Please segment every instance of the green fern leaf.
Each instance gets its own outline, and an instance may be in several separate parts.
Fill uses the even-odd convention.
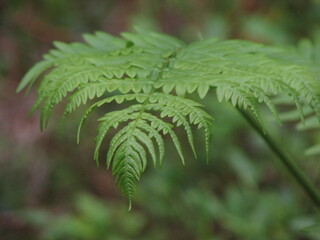
[[[299,130],[318,129],[320,126],[319,121],[320,117],[319,108],[319,89],[316,82],[320,82],[320,41],[312,42],[308,40],[302,40],[297,44],[299,45],[286,48],[276,54],[271,55],[273,58],[290,63],[298,64],[307,68],[310,72],[315,74],[316,81],[310,80],[304,84],[310,84],[309,91],[304,90],[301,94],[302,96],[297,95],[295,103],[298,109],[293,109],[280,113],[280,118],[284,121],[291,121],[298,122],[295,127]],[[293,105],[292,101],[284,96],[274,99],[275,104],[280,105],[285,105],[287,108]],[[308,148],[305,152],[306,155],[319,155],[319,143]],[[313,85],[315,89],[311,89]],[[297,101],[299,97],[301,101]]]
[[[118,38],[102,32],[84,35],[85,43],[67,43],[55,42],[55,48],[44,56],[44,60],[36,64],[24,77],[17,90],[32,86],[36,79],[42,77],[33,109],[41,108],[41,129],[47,126],[53,107],[65,99],[67,100],[63,117],[68,115],[90,100],[93,102],[81,118],[78,130],[78,142],[80,137],[80,132],[91,112],[112,102],[119,105],[125,104],[123,109],[106,112],[99,120],[98,132],[95,141],[94,159],[99,163],[99,151],[111,128],[118,130],[110,141],[106,161],[108,167],[112,166],[112,171],[125,196],[129,198],[130,206],[137,183],[145,169],[150,158],[155,166],[161,166],[165,152],[165,134],[170,137],[184,165],[185,161],[180,141],[176,132],[177,127],[183,129],[191,150],[196,155],[193,134],[194,128],[203,129],[204,133],[207,161],[211,134],[211,126],[213,118],[204,111],[201,104],[189,98],[189,94],[196,93],[203,99],[211,89],[216,93],[218,101],[228,101],[235,107],[247,110],[263,128],[263,118],[260,112],[260,105],[264,104],[280,124],[280,120],[275,99],[279,96],[287,96],[290,102],[295,104],[301,118],[305,114],[301,109],[307,106],[316,114],[320,116],[320,84],[312,68],[283,59],[283,55],[287,50],[250,42],[235,40],[220,41],[216,39],[203,40],[188,45],[173,37],[157,33],[140,30],[136,33],[124,33]]]

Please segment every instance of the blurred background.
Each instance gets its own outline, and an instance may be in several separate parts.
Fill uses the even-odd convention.
[[[100,30],[117,35],[124,31],[131,31],[136,26],[173,35],[188,42],[211,37],[222,39],[238,38],[275,45],[295,45],[302,39],[310,39],[320,44],[320,0],[108,0],[0,0],[0,240],[129,240],[133,239],[230,240],[320,240],[320,227],[314,225],[319,219],[315,207],[261,140],[228,104],[218,104],[214,96],[206,98],[203,102],[215,119],[209,165],[205,163],[201,132],[197,134],[199,160],[189,158],[184,168],[169,142],[163,168],[155,169],[150,165],[138,186],[132,211],[127,211],[128,203],[117,187],[112,176],[103,164],[98,168],[93,160],[94,139],[96,122],[94,117],[85,129],[80,144],[76,144],[76,131],[81,111],[66,120],[63,130],[59,131],[58,117],[63,105],[57,108],[50,125],[44,132],[40,133],[38,112],[29,117],[28,113],[35,97],[35,90],[26,96],[14,92],[24,73],[52,47],[52,41],[81,41],[81,34]],[[320,133],[312,128],[306,131],[296,131],[294,124],[290,123],[280,128],[270,121],[268,128],[280,144],[291,153],[312,181],[320,186],[320,168],[319,155],[303,155],[307,147],[320,141]]]

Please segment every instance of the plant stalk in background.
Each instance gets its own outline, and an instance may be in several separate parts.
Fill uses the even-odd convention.
[[[247,121],[250,125],[261,137],[264,141],[278,158],[289,172],[290,174],[298,183],[304,190],[309,197],[317,207],[320,210],[320,194],[316,187],[305,175],[297,165],[294,160],[290,158],[288,154],[286,154],[272,138],[269,134],[262,131],[260,126],[244,111],[240,109],[238,109],[241,114]]]

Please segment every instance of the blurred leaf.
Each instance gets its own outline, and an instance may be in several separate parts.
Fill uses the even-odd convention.
[[[259,169],[254,165],[253,161],[251,161],[246,157],[244,155],[240,150],[235,149],[229,153],[229,165],[230,163],[232,168],[233,168],[243,184],[251,188],[255,188],[258,180],[257,181],[259,174]]]
[[[109,210],[104,203],[97,199],[87,194],[81,194],[76,197],[76,199],[75,206],[77,211],[83,219],[83,220],[88,222],[89,224],[98,225],[102,225],[106,227],[111,224],[112,219],[111,218]]]
[[[319,155],[320,153],[320,144],[316,145],[313,146],[308,148],[305,152],[305,154],[309,156],[314,155]]]

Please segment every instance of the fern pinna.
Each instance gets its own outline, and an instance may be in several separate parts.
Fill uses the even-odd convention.
[[[270,110],[276,120],[280,121],[272,99],[278,95],[287,95],[301,112],[302,105],[309,105],[318,116],[319,114],[320,99],[319,95],[320,83],[308,68],[285,61],[281,61],[278,56],[286,54],[284,50],[246,41],[234,40],[220,41],[216,39],[204,40],[189,44],[167,35],[139,30],[135,33],[121,33],[121,39],[99,31],[92,35],[84,34],[85,43],[70,43],[55,42],[55,49],[44,55],[44,60],[38,63],[27,73],[18,87],[18,92],[27,86],[31,87],[37,78],[42,78],[33,109],[41,108],[41,129],[46,127],[53,107],[67,96],[67,102],[64,114],[66,116],[90,99],[97,99],[85,113],[80,122],[79,133],[89,114],[97,108],[112,102],[118,103],[129,102],[129,107],[107,113],[99,119],[99,124],[94,157],[98,161],[100,148],[106,135],[111,128],[119,128],[110,143],[107,155],[107,166],[112,165],[112,172],[123,192],[131,202],[137,183],[150,157],[155,165],[161,165],[165,150],[163,135],[170,136],[183,162],[184,162],[183,152],[174,127],[180,127],[184,129],[192,150],[196,155],[193,142],[192,125],[204,130],[206,151],[208,152],[211,133],[212,118],[202,108],[201,104],[188,98],[189,94],[197,92],[200,98],[204,98],[210,89],[214,89],[219,101],[229,101],[235,107],[247,110],[263,128],[263,123],[258,104],[264,103]]]
[[[310,68],[310,70],[314,72],[318,78],[318,81],[320,81],[320,38],[313,42],[307,39],[303,39],[298,43],[297,47],[289,47],[287,53],[284,55],[278,55],[283,61],[287,61],[295,63]],[[275,101],[276,104],[281,105],[285,105],[287,110],[286,112],[282,112],[280,115],[281,120],[286,121],[297,122],[296,127],[297,130],[319,130],[320,124],[317,116],[313,114],[313,110],[307,105],[304,106],[303,111],[304,118],[303,121],[300,121],[299,112],[297,109],[293,109],[289,106],[292,104],[288,97],[282,96],[284,97],[278,97]],[[307,148],[305,152],[306,155],[320,155],[320,144],[318,143]],[[313,132],[316,133],[316,131]]]

